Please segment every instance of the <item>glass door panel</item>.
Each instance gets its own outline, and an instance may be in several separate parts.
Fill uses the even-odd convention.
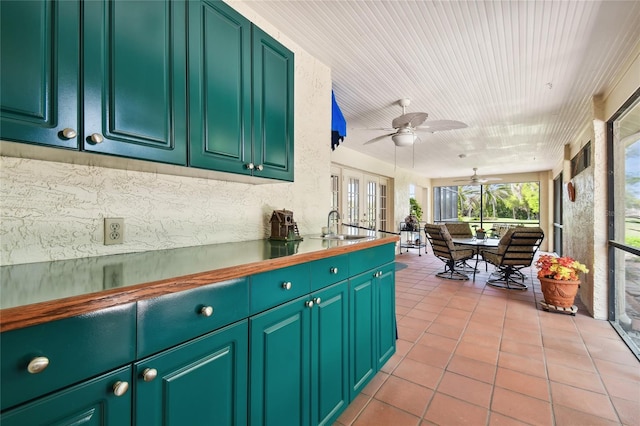
[[[640,360],[640,95],[637,95],[610,125],[613,132],[609,154],[612,158],[609,164],[615,164],[615,168],[611,166],[609,188],[613,189],[609,210],[610,229],[614,231],[610,238],[615,243],[610,264],[615,265],[610,284],[613,288],[610,309],[612,323],[619,330],[634,353]]]

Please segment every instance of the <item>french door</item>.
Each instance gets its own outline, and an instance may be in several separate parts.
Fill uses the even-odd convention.
[[[364,173],[356,170],[342,169],[341,202],[340,210],[343,224],[358,226],[370,229],[383,230],[387,230],[390,204],[388,179],[383,177]]]

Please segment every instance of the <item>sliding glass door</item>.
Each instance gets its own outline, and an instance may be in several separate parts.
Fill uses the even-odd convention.
[[[474,185],[439,187],[434,187],[434,222],[471,222],[472,227],[489,229],[507,225],[539,226],[539,182],[525,182],[523,183],[507,183],[480,185]]]
[[[609,284],[610,294],[609,319],[636,355],[640,360],[640,88],[635,94],[608,123],[609,204],[607,213],[609,218],[609,259],[610,269]]]

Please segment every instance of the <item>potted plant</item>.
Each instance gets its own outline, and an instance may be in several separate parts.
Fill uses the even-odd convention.
[[[423,214],[422,208],[417,202],[415,198],[412,197],[409,199],[410,203],[410,215],[412,215],[416,217],[418,221],[422,221],[422,212]]]
[[[486,235],[485,231],[483,228],[480,228],[476,229],[476,238],[479,239],[484,239]]]
[[[541,289],[544,296],[544,302],[548,305],[565,309],[572,308],[574,300],[581,282],[578,277],[579,272],[588,272],[586,266],[570,257],[558,257],[550,255],[541,255],[535,263],[538,270],[537,276],[541,284]]]

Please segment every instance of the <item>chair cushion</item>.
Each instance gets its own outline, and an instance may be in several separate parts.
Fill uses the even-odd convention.
[[[467,223],[444,223],[450,235],[454,238],[470,238],[473,236],[470,225]]]
[[[456,249],[451,252],[454,261],[464,260],[472,258],[476,252],[472,249]]]

